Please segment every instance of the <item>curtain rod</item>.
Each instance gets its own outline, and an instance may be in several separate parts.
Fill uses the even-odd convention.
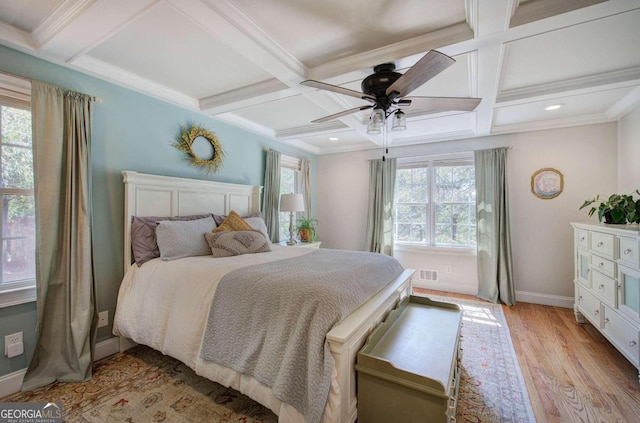
[[[4,71],[5,70],[0,70],[0,73],[25,81],[30,82],[30,83],[34,81],[33,79],[30,79],[23,76]],[[88,95],[89,98],[94,102],[99,104],[103,102],[102,98],[98,96],[92,96]]]

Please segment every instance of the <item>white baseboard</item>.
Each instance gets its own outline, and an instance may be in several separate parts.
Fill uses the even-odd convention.
[[[438,282],[412,279],[412,287],[420,288],[429,289],[447,292],[464,294],[473,295],[477,295],[477,287],[470,285],[460,284],[445,282]]]
[[[109,339],[105,341],[100,342],[95,345],[94,357],[94,361],[97,361],[101,359],[120,352],[120,340],[117,336]]]
[[[524,302],[544,305],[555,306],[566,308],[573,308],[574,304],[574,297],[560,296],[556,295],[536,293],[530,292],[520,291],[516,291],[516,300],[520,302]]]
[[[522,291],[516,291],[516,301],[523,302],[567,308],[573,308],[574,304],[574,297],[561,296]],[[477,295],[477,287],[463,284],[457,284],[438,282],[419,280],[412,280],[412,287],[431,289],[440,291],[473,295]]]
[[[0,377],[0,398],[10,395],[16,392],[20,391],[22,384],[24,376],[26,373],[27,369],[22,369],[17,371]]]
[[[0,377],[0,398],[7,396],[20,391],[24,377],[27,370],[26,368]],[[114,354],[120,352],[120,338],[116,337],[97,343],[95,347],[94,356],[94,362]]]

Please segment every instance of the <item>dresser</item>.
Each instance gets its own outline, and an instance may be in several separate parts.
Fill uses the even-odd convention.
[[[581,323],[588,319],[640,372],[640,228],[637,224],[627,225],[572,223],[574,230],[574,252],[575,268],[574,277],[575,291],[574,310],[577,321]]]
[[[447,423],[454,422],[460,378],[462,313],[458,305],[434,301],[424,297],[409,296],[405,298],[371,334],[357,356],[357,393],[358,423],[414,422]]]

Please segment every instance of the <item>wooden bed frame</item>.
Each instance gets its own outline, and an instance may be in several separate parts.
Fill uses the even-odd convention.
[[[123,171],[125,190],[124,245],[124,267],[125,273],[133,262],[130,242],[131,216],[170,216],[208,213],[227,214],[233,209],[241,215],[259,212],[262,187],[144,174],[131,171]],[[405,271],[389,285],[337,325],[326,335],[335,361],[340,389],[340,422],[354,422],[357,416],[356,401],[356,380],[355,363],[357,354],[369,334],[387,315],[396,306],[399,301],[410,293],[410,280],[414,270]],[[122,339],[121,351],[133,344]]]

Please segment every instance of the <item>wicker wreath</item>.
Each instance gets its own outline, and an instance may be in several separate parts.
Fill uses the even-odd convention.
[[[207,175],[221,167],[224,156],[224,152],[218,138],[214,133],[195,124],[191,124],[187,127],[181,127],[180,132],[173,144],[173,146],[186,153],[191,165],[205,167],[207,168]],[[213,148],[213,153],[211,159],[204,159],[200,157],[193,151],[192,146],[194,142],[199,137],[203,137],[210,143]]]

